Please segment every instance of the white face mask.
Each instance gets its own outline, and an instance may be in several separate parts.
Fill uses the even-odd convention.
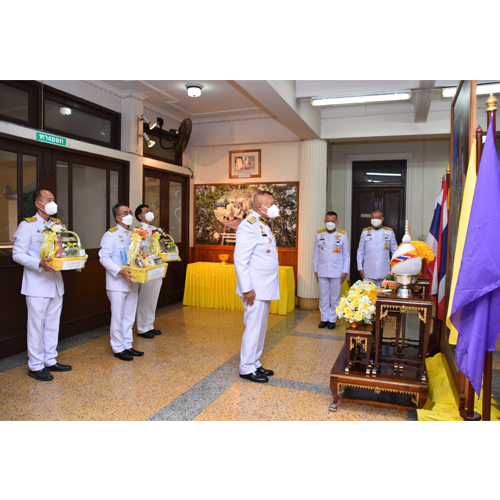
[[[46,214],[50,216],[56,214],[58,209],[58,207],[56,203],[52,201],[47,204],[46,205],[41,202],[44,207],[45,207],[44,210],[46,213]]]
[[[146,221],[150,222],[154,220],[155,217],[153,212],[149,212],[145,214],[145,217]]]
[[[267,209],[267,214],[270,219],[276,218],[279,214],[279,211],[276,205],[274,205],[269,208],[262,204],[263,207]]]
[[[337,225],[333,222],[326,222],[326,228],[330,231],[334,230],[336,226]]]
[[[371,223],[374,228],[379,227],[382,223],[383,222],[379,219],[371,219]]]
[[[124,225],[129,226],[133,223],[133,217],[131,214],[127,214],[129,215],[124,216],[121,221]]]

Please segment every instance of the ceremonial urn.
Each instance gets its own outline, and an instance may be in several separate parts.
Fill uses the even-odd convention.
[[[227,254],[219,254],[219,258],[221,261],[221,265],[226,265],[227,261],[229,257],[229,255]]]
[[[422,267],[422,260],[417,250],[411,244],[411,237],[409,233],[409,222],[406,220],[406,225],[405,234],[403,238],[402,243],[395,252],[391,260],[391,269],[394,274],[395,280],[399,285],[397,296],[401,298],[410,298],[413,296],[411,287],[416,281]]]

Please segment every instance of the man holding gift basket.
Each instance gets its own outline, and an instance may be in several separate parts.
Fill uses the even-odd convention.
[[[157,279],[151,281],[139,284],[139,296],[137,310],[137,335],[144,338],[151,339],[156,335],[161,335],[161,331],[154,328],[155,315],[158,299],[162,284],[162,279]],[[147,239],[141,241],[141,247],[150,250],[151,235],[157,228],[151,224],[155,217],[148,205],[142,204],[135,209],[135,217],[141,223],[138,227],[147,231],[149,236]]]
[[[116,204],[112,209],[117,225],[109,229],[103,236],[101,240],[99,255],[100,262],[106,270],[106,290],[111,306],[110,342],[115,358],[126,361],[132,361],[134,356],[141,356],[145,353],[132,348],[133,333],[132,329],[134,324],[138,299],[138,284],[134,282],[133,276],[130,270],[122,268],[123,256],[128,249],[131,241],[131,231],[129,227],[133,222],[132,213],[128,206],[121,204]]]
[[[29,376],[40,381],[51,381],[54,377],[50,372],[70,371],[72,366],[60,364],[56,361],[60,319],[62,309],[64,286],[61,272],[57,271],[51,264],[51,258],[40,258],[45,229],[61,222],[51,216],[57,212],[57,206],[54,200],[54,196],[49,190],[41,189],[35,191],[33,195],[33,201],[37,211],[35,216],[26,218],[21,222],[14,236],[14,244],[12,255],[14,261],[24,266],[21,294],[25,295],[28,312],[27,335],[27,343]]]

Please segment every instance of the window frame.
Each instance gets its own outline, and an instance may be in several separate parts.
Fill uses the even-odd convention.
[[[26,121],[17,119],[6,115],[0,114],[0,120],[31,128],[40,129],[40,122],[41,112],[40,105],[41,101],[40,99],[41,89],[42,85],[38,82],[34,81],[10,80],[0,80],[2,84],[18,90],[24,91],[28,93],[28,120]]]

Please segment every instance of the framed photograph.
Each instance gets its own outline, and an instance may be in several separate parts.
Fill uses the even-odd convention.
[[[280,216],[270,222],[271,228],[275,236],[278,247],[287,248],[296,248],[297,236],[297,230],[298,182],[290,183],[258,184],[229,184],[195,185],[195,245],[214,245],[219,246],[234,245],[236,240],[236,231],[240,223],[253,212],[253,198],[256,192],[260,190],[271,192],[280,212]]]
[[[261,177],[261,149],[256,150],[229,151],[229,178],[233,179],[242,178],[257,178]]]

